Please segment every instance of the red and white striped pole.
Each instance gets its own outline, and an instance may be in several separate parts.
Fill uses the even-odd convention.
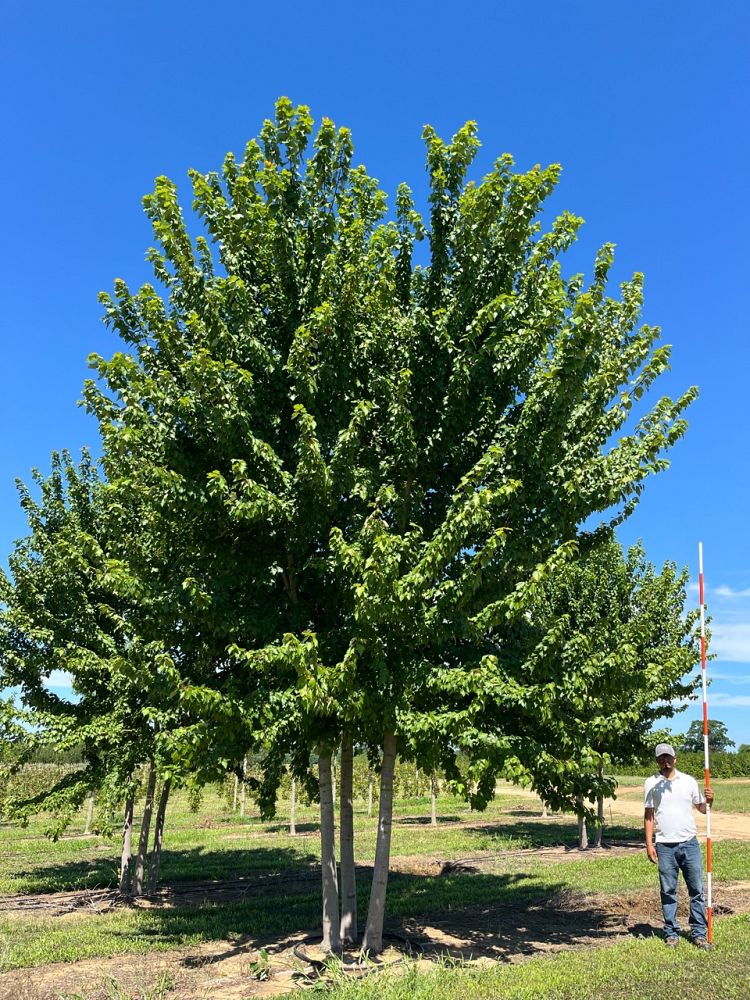
[[[704,762],[705,785],[706,789],[710,789],[709,744],[707,686],[706,653],[704,579],[703,568],[703,545],[699,542],[699,577],[701,669],[702,676],[703,710]],[[711,806],[706,804],[706,880],[707,896],[706,900],[707,918],[707,939],[710,944],[712,940],[712,875],[711,830],[710,826]]]

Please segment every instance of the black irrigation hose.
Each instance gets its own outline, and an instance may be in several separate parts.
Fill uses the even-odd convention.
[[[363,978],[369,975],[402,966],[406,960],[406,955],[396,961],[385,963],[376,957],[368,957],[365,964],[360,963],[351,965],[341,964],[341,970],[348,975]],[[316,935],[308,935],[293,948],[293,953],[296,958],[307,965],[311,966],[315,975],[319,979],[323,978],[328,970],[328,966],[325,960],[313,958],[303,951],[303,946],[319,942],[321,938]],[[408,949],[409,957],[416,953],[423,954],[423,948],[421,943],[402,934],[395,932],[383,932],[383,940],[397,941]],[[360,941],[364,935],[360,935]]]

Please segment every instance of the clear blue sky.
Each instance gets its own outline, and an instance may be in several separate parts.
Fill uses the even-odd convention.
[[[152,238],[139,202],[160,173],[179,181],[187,204],[186,168],[217,169],[227,150],[240,152],[282,93],[352,129],[358,157],[390,192],[402,178],[420,192],[425,188],[421,128],[428,121],[447,137],[468,118],[477,119],[483,144],[479,172],[502,151],[512,152],[521,168],[557,160],[565,166],[554,208],[568,208],[588,220],[570,266],[589,271],[596,247],[606,240],[617,243],[616,281],[640,269],[646,274],[646,321],[662,325],[664,340],[674,345],[673,367],[658,391],[675,394],[694,382],[702,389],[687,437],[673,450],[672,468],[648,486],[640,509],[620,534],[625,543],[642,536],[653,561],[674,560],[697,573],[697,541],[705,543],[708,595],[715,628],[711,713],[726,722],[735,741],[750,743],[750,536],[746,528],[748,499],[748,256],[748,139],[750,4],[735,0],[709,6],[689,0],[678,5],[644,0],[607,5],[589,0],[518,2],[344,4],[143,2],[51,4],[5,5],[0,55],[4,150],[0,165],[3,195],[0,492],[0,558],[24,530],[12,480],[36,465],[46,468],[51,449],[97,446],[96,427],[76,406],[90,351],[109,355],[120,346],[101,324],[97,293],[120,275],[134,285],[150,277],[143,255]],[[699,714],[696,706],[679,718],[682,730]]]

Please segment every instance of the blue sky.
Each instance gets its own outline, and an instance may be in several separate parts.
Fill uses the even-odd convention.
[[[120,346],[101,323],[97,294],[120,275],[134,286],[151,277],[143,256],[152,238],[139,201],[160,173],[177,180],[188,203],[187,168],[216,169],[228,149],[240,152],[282,93],[352,129],[358,159],[392,192],[401,179],[424,192],[422,127],[427,121],[448,137],[468,118],[478,120],[482,141],[479,174],[503,151],[512,152],[520,168],[556,161],[565,167],[553,207],[580,213],[587,223],[568,266],[590,272],[595,249],[605,240],[617,243],[615,282],[640,269],[646,276],[645,321],[659,324],[673,349],[673,367],[656,391],[673,394],[698,383],[702,394],[689,413],[690,431],[672,453],[672,468],[648,485],[640,508],[620,534],[626,544],[641,536],[652,561],[674,560],[697,576],[697,542],[704,541],[707,593],[714,624],[711,713],[726,722],[735,742],[750,742],[750,537],[746,529],[748,410],[744,395],[750,357],[747,318],[748,285],[747,200],[750,4],[730,0],[710,7],[688,0],[678,5],[642,0],[606,5],[589,0],[518,2],[342,4],[170,3],[6,4],[0,54],[5,149],[0,168],[4,200],[1,274],[3,358],[0,399],[0,558],[24,530],[12,480],[36,465],[46,469],[51,449],[97,446],[96,426],[76,406],[90,351],[109,355]],[[700,715],[697,705],[679,717],[678,730]]]

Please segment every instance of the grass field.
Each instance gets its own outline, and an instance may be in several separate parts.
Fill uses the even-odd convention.
[[[606,898],[658,899],[656,873],[641,850],[577,853],[575,817],[568,815],[542,819],[539,801],[504,785],[486,813],[477,813],[452,797],[439,800],[439,827],[429,826],[429,798],[396,802],[392,854],[396,864],[389,885],[388,920],[393,928],[427,924],[472,927],[475,920],[501,928],[508,912],[521,930],[544,908],[564,925],[567,900],[592,899],[578,936],[557,933],[563,954],[505,968],[438,968],[428,983],[422,970],[376,983],[342,982],[331,995],[337,998],[473,997],[667,997],[667,993],[632,992],[632,985],[655,957],[686,992],[669,994],[670,1000],[700,995],[690,991],[694,967],[710,971],[714,959],[686,946],[679,955],[665,954],[658,941],[630,939],[605,948],[566,953],[595,928]],[[150,955],[241,940],[250,949],[320,925],[316,810],[297,807],[297,837],[290,837],[283,802],[277,819],[268,823],[250,815],[241,821],[217,792],[208,792],[198,813],[191,813],[183,796],[176,795],[168,816],[161,882],[170,886],[215,880],[221,885],[244,879],[257,880],[251,889],[229,894],[151,907],[118,907],[102,913],[0,912],[0,970],[12,970],[121,955]],[[117,837],[82,836],[83,813],[66,836],[54,844],[43,836],[45,817],[34,818],[27,828],[0,825],[0,893],[36,894],[115,885],[118,865]],[[721,946],[727,989],[724,993],[701,992],[702,997],[750,996],[736,952],[750,953],[750,928],[746,916],[726,917],[716,925],[726,935]],[[728,840],[714,843],[714,868],[722,882],[741,882],[750,873],[750,841]],[[358,863],[367,864],[373,860],[376,820],[359,804],[355,825]],[[642,838],[640,820],[617,814],[617,802],[613,806],[614,825],[604,835],[610,847]],[[716,782],[717,801],[738,803],[737,812],[750,812],[750,783]],[[365,876],[360,879],[359,908],[365,914],[369,887]],[[454,870],[439,875],[439,862],[463,862]],[[473,934],[482,945],[498,932],[487,930]],[[531,849],[563,844],[566,850],[535,853]],[[599,977],[606,977],[614,992],[603,993]]]

